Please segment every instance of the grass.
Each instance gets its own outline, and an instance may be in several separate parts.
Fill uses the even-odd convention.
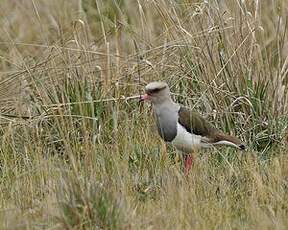
[[[288,119],[288,74],[287,0],[263,1],[186,1],[78,0],[66,1],[50,0],[12,1],[4,0],[0,7],[0,101],[0,224],[2,229],[286,229],[288,225],[288,160],[287,153],[288,135],[287,131]],[[197,110],[205,117],[223,131],[236,135],[247,143],[248,149],[244,154],[228,147],[200,151],[191,174],[186,178],[182,171],[181,160],[175,149],[168,145],[168,157],[165,157],[166,146],[156,134],[150,106],[139,104],[137,98],[148,81],[163,80],[169,84],[175,100]]]

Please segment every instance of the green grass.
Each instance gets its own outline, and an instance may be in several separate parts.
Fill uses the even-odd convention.
[[[48,0],[15,1],[5,0],[0,4],[0,101],[0,229],[286,229],[288,225],[288,132],[288,55],[288,0],[264,1],[187,1],[80,0],[64,1]],[[183,175],[181,159],[173,147],[167,146],[168,156],[165,157],[166,146],[157,136],[150,105],[139,105],[136,96],[142,93],[146,83],[155,80],[166,81],[170,86],[175,100],[197,110],[221,130],[236,135],[247,143],[248,149],[245,153],[229,148],[200,150],[191,173],[187,178]]]

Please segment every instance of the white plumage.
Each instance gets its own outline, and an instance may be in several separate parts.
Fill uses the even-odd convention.
[[[204,148],[211,147],[214,145],[225,145],[232,146],[238,148],[240,148],[238,146],[233,143],[229,141],[224,140],[213,143],[213,144],[205,142],[205,137],[202,137],[202,136],[189,133],[182,125],[177,122],[177,134],[176,136],[171,143],[174,146],[179,150],[185,153],[189,152],[193,152],[199,148],[204,147]]]
[[[171,143],[178,149],[186,153],[189,153],[196,149],[200,147],[203,147],[203,143],[201,143],[201,138],[203,138],[199,135],[192,134],[187,131],[181,124],[177,123],[177,134],[176,136]]]

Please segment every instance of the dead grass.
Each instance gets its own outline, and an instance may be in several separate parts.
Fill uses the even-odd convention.
[[[1,168],[0,205],[0,224],[3,229],[196,229],[286,229],[288,216],[287,197],[288,193],[287,122],[287,88],[288,58],[287,27],[288,4],[287,0],[265,1],[229,1],[218,3],[214,1],[140,1],[124,0],[120,1],[82,0],[77,1],[35,0],[27,1],[5,0],[0,7],[0,87],[1,135],[0,162]],[[164,157],[165,146],[155,133],[150,107],[141,105],[133,96],[139,95],[147,82],[160,79],[167,81],[171,87],[176,101],[195,108],[222,130],[235,134],[248,143],[248,151],[243,154],[231,149],[222,148],[200,151],[194,169],[187,179],[183,176],[179,157],[173,148],[168,147],[169,157]]]

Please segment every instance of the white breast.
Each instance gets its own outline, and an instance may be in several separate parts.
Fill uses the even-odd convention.
[[[190,153],[195,149],[201,147],[201,136],[189,133],[182,125],[177,122],[177,134],[176,136],[171,143],[179,150],[186,153]]]

